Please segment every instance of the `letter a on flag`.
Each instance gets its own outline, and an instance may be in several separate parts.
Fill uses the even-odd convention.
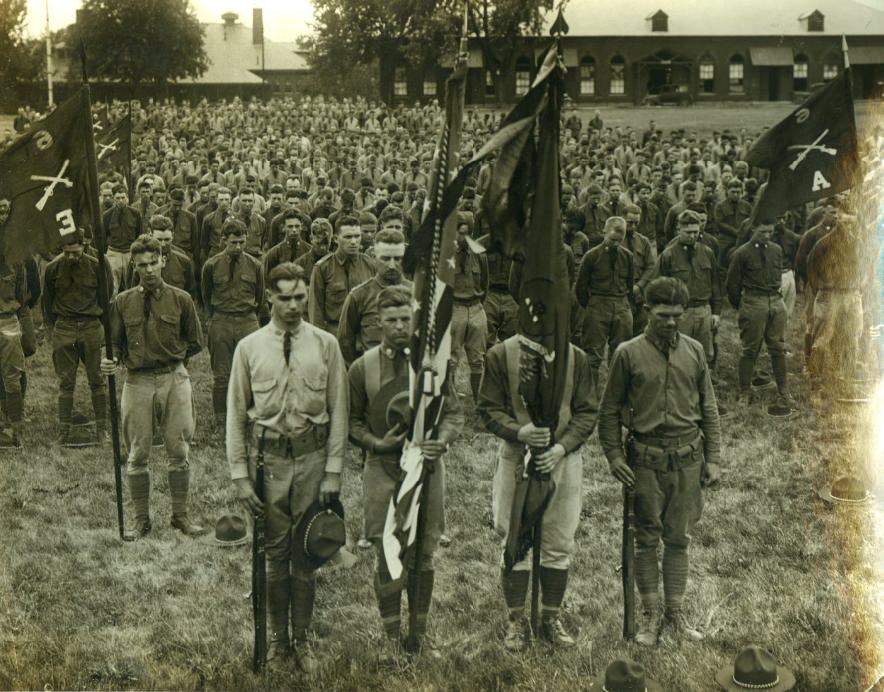
[[[857,139],[849,67],[827,85],[814,93],[786,118],[762,135],[747,154],[746,160],[751,165],[770,169],[770,177],[754,214],[756,220],[770,219],[787,210],[803,203],[829,196],[854,186],[854,174],[858,169]]]
[[[86,105],[85,90],[81,90],[45,118],[34,123],[31,128],[0,154],[0,197],[10,200],[11,208],[7,221],[0,229],[0,251],[10,263],[20,261],[33,254],[51,251],[59,247],[65,236],[75,231],[87,209],[87,187],[85,137],[91,118]]]

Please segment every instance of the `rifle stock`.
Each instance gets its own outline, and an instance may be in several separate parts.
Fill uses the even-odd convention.
[[[634,546],[634,527],[635,523],[634,508],[634,492],[624,487],[623,492],[623,530],[622,553],[622,566],[621,573],[623,585],[624,601],[623,634],[624,639],[631,640],[635,638],[635,587]]]
[[[265,540],[265,520],[263,515],[254,515],[254,522],[252,548],[252,598],[254,626],[253,671],[257,673],[263,669],[266,660],[267,648],[267,602],[266,579]],[[263,431],[258,442],[258,450],[256,464],[255,492],[262,504],[265,500],[264,483],[264,436]]]

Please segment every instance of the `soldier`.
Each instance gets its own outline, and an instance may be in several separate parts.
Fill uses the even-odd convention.
[[[648,239],[654,246],[657,253],[661,252],[664,246],[664,237],[662,229],[662,223],[663,219],[658,208],[651,200],[652,186],[646,182],[640,182],[637,187],[638,203],[641,213],[640,223],[637,231]]]
[[[698,189],[696,184],[691,181],[687,181],[682,188],[682,196],[681,200],[676,202],[668,211],[665,218],[663,229],[664,243],[669,244],[677,234],[680,215],[684,211],[692,204],[697,201],[698,195]]]
[[[162,253],[162,278],[167,284],[187,292],[195,302],[199,299],[195,270],[192,259],[186,254],[175,247],[172,221],[164,216],[156,215],[150,219],[150,234],[160,245]],[[124,285],[129,288],[139,285],[140,276],[135,268],[134,261],[130,260]]]
[[[574,345],[570,345],[565,388],[556,431],[534,426],[518,391],[521,373],[520,361],[526,356],[518,334],[492,347],[487,353],[485,374],[481,386],[478,409],[486,429],[501,439],[492,489],[492,509],[495,528],[506,546],[517,476],[521,475],[527,447],[547,450],[533,458],[532,463],[538,472],[550,474],[555,487],[543,515],[539,578],[542,596],[540,637],[555,646],[572,647],[576,642],[561,623],[559,613],[564,597],[581,509],[582,459],[576,452],[592,433],[598,412],[596,382],[586,355]],[[532,560],[527,556],[507,572],[501,559],[501,581],[508,614],[508,623],[504,644],[509,651],[523,651],[528,643],[529,629],[525,616],[525,603]]]
[[[231,194],[229,189],[225,187],[219,187],[217,193],[217,208],[205,216],[201,230],[200,253],[200,268],[210,258],[224,249],[224,235],[222,231],[226,223],[234,214],[230,209],[231,201]]]
[[[679,332],[698,340],[703,346],[708,360],[714,359],[713,330],[718,327],[722,305],[721,288],[718,272],[718,262],[714,252],[708,245],[697,242],[700,234],[700,218],[695,212],[685,209],[678,217],[678,238],[659,255],[653,276],[666,276],[680,279],[688,287],[689,301],[679,321]]]
[[[813,340],[814,320],[814,308],[815,294],[808,280],[808,259],[812,250],[818,241],[836,228],[842,221],[842,216],[836,206],[834,198],[828,198],[821,205],[824,210],[820,216],[820,221],[804,233],[801,237],[795,258],[795,271],[796,279],[804,284],[805,290],[805,321],[804,352],[806,364],[810,367],[810,363]]]
[[[356,287],[345,299],[338,328],[337,336],[343,357],[348,366],[367,351],[380,343],[381,337],[381,326],[379,320],[378,295],[386,286],[403,285],[410,291],[413,285],[402,277],[402,263],[405,251],[405,239],[401,230],[383,229],[374,236],[373,259],[377,267],[375,276]]]
[[[302,240],[303,220],[299,212],[292,210],[288,210],[282,213],[282,226],[284,233],[284,237],[282,241],[268,250],[263,259],[263,267],[265,278],[269,273],[278,264],[295,261],[305,253],[312,249],[310,244]]]
[[[766,344],[779,394],[776,404],[768,411],[773,415],[787,417],[792,415],[794,403],[788,392],[785,347],[786,310],[780,290],[782,279],[782,248],[772,241],[773,224],[763,222],[756,227],[750,242],[739,247],[734,253],[727,277],[727,293],[729,301],[738,312],[738,320],[742,350],[738,371],[739,395],[744,402],[748,400],[753,372],[763,340]]]
[[[16,313],[25,304],[26,282],[24,269],[21,264],[11,265],[0,254],[0,379],[2,379],[4,424],[0,432],[0,449],[21,449],[21,435],[23,422],[24,394],[22,388],[23,376],[25,372],[25,358],[22,346],[22,332],[20,323]]]
[[[569,209],[564,212],[563,217],[563,240],[571,249],[576,263],[579,264],[586,252],[592,247],[588,238],[583,231],[586,225],[586,216],[580,209]]]
[[[231,365],[236,344],[244,337],[258,329],[258,315],[264,301],[264,279],[260,262],[244,252],[247,239],[245,226],[237,219],[229,219],[222,229],[225,242],[224,250],[209,259],[203,267],[201,285],[203,304],[209,319],[208,340],[213,376],[212,400],[216,425],[223,427],[226,416],[227,391]]]
[[[486,314],[488,335],[486,349],[498,342],[515,335],[518,324],[518,307],[509,290],[509,283],[512,261],[499,252],[486,253],[489,275],[489,284],[488,293],[484,303],[484,307]],[[486,234],[477,240],[487,249],[491,246],[491,234]]]
[[[713,219],[716,226],[721,250],[719,258],[720,265],[725,268],[728,264],[731,251],[736,247],[740,229],[744,221],[750,217],[752,213],[751,205],[743,198],[743,183],[737,179],[732,179],[728,184],[726,190],[726,198],[716,204],[713,213]]]
[[[593,382],[598,381],[598,372],[604,358],[606,344],[609,345],[609,359],[618,345],[632,337],[632,313],[629,303],[634,291],[634,262],[632,254],[621,245],[626,233],[626,221],[621,217],[610,217],[605,225],[603,242],[588,252],[581,263],[575,287],[576,298],[584,311],[582,318],[582,340],[593,377]]]
[[[154,405],[159,407],[168,464],[168,481],[172,507],[171,526],[189,537],[205,533],[202,527],[190,521],[187,506],[190,481],[189,466],[189,446],[195,426],[191,381],[184,362],[202,350],[201,328],[194,304],[188,293],[166,284],[161,277],[162,252],[158,242],[151,237],[140,237],[131,245],[131,252],[141,285],[119,293],[112,304],[110,317],[114,359],[101,358],[102,374],[112,375],[121,363],[128,369],[121,400],[121,417],[124,442],[129,451],[127,469],[129,491],[135,515],[129,537],[136,539],[148,535],[152,528],[149,511],[150,479],[148,465],[154,430]]]
[[[254,211],[255,201],[255,192],[249,188],[244,188],[239,195],[239,219],[246,228],[247,240],[245,251],[252,256],[260,259],[267,247],[267,228],[264,218],[258,213]]]
[[[686,623],[682,609],[688,574],[688,550],[691,530],[700,516],[703,504],[701,487],[713,485],[720,476],[720,430],[715,396],[702,345],[678,331],[678,321],[690,299],[684,283],[669,277],[652,280],[644,292],[650,319],[645,333],[619,346],[610,367],[599,416],[599,438],[613,476],[634,493],[635,523],[635,564],[636,582],[643,612],[635,642],[647,646],[655,645],[662,631],[695,642],[704,636]],[[661,538],[664,546],[662,561],[664,604],[660,603],[657,553]],[[629,429],[625,456],[621,428]]]
[[[296,263],[303,268],[309,284],[309,280],[312,275],[315,265],[328,254],[331,244],[332,228],[328,220],[319,218],[312,221],[309,226],[310,230],[310,244],[311,248],[296,259]]]
[[[454,256],[455,268],[452,315],[450,324],[451,340],[451,360],[449,364],[449,376],[454,383],[461,347],[464,351],[470,368],[470,385],[474,400],[478,402],[478,391],[484,367],[484,356],[488,335],[487,318],[483,304],[483,300],[487,294],[489,281],[488,262],[484,253],[478,254],[471,249],[467,240],[472,230],[472,218],[464,213],[458,213],[457,250]]]
[[[626,230],[622,244],[626,248],[632,253],[634,265],[634,283],[632,300],[633,324],[633,336],[637,335],[644,330],[647,323],[647,314],[643,304],[642,290],[652,277],[657,257],[656,248],[653,242],[638,232],[641,219],[641,208],[633,204],[629,204],[624,207],[625,214]]]
[[[361,252],[361,230],[357,217],[347,216],[339,219],[336,235],[337,247],[334,253],[329,254],[314,265],[310,282],[309,309],[310,323],[332,334],[336,334],[344,301],[352,289],[372,277],[375,272],[375,266],[371,259]]]
[[[290,656],[288,623],[290,608],[295,659],[301,670],[310,675],[319,666],[307,639],[314,606],[316,581],[313,569],[293,560],[291,533],[307,510],[317,500],[326,508],[339,497],[347,440],[348,417],[346,369],[335,338],[303,320],[307,302],[307,287],[302,270],[296,265],[284,262],[272,270],[266,295],[271,305],[271,322],[243,339],[235,349],[228,399],[227,452],[230,474],[240,500],[251,515],[264,514],[266,530],[267,598],[270,631],[267,664],[277,668]],[[262,443],[267,471],[263,506],[253,490],[258,445]]]
[[[103,215],[103,226],[106,234],[107,244],[106,258],[111,269],[113,280],[112,292],[116,293],[123,279],[126,268],[130,260],[129,249],[132,243],[142,231],[142,219],[138,211],[128,205],[128,197],[125,186],[118,184],[113,187],[114,206]]]
[[[786,212],[778,217],[774,227],[772,241],[780,246],[783,252],[782,261],[781,293],[783,297],[787,318],[791,316],[794,309],[797,295],[794,268],[796,255],[801,238],[789,229],[785,222],[791,212]]]
[[[601,186],[596,183],[591,183],[587,190],[587,201],[581,211],[583,212],[585,221],[584,231],[588,239],[590,248],[595,247],[603,242],[605,224],[608,216],[604,207],[601,202],[603,193]],[[576,250],[575,252],[575,259],[579,259]]]
[[[192,260],[196,261],[199,248],[200,236],[196,216],[183,208],[184,204],[185,194],[181,188],[173,188],[169,194],[170,202],[167,217],[172,221],[172,242],[175,248],[184,253]]]
[[[368,453],[364,468],[363,485],[365,536],[376,545],[378,554],[375,581],[377,602],[385,633],[394,653],[399,650],[401,591],[394,585],[385,561],[381,539],[390,501],[399,477],[399,459],[410,421],[402,419],[392,422],[389,412],[395,399],[408,396],[409,382],[408,348],[412,332],[412,291],[401,284],[383,287],[375,296],[380,342],[367,350],[350,367],[350,439]],[[408,590],[409,608],[416,610],[418,647],[426,629],[434,579],[433,555],[444,530],[444,501],[445,469],[442,456],[456,438],[464,422],[456,394],[450,390],[445,397],[436,439],[424,441],[421,446],[425,468],[428,472],[426,498],[427,502],[420,569],[416,591]],[[428,643],[422,648],[433,656],[440,657],[434,646]],[[380,231],[375,242],[384,232],[393,235],[393,231]]]
[[[57,406],[59,424],[58,441],[63,447],[75,442],[70,436],[77,372],[80,361],[84,364],[94,412],[96,440],[100,443],[105,440],[107,402],[106,383],[100,371],[101,351],[104,341],[104,331],[101,323],[102,309],[100,305],[98,281],[99,260],[85,253],[84,229],[78,229],[64,239],[62,253],[47,265],[44,278],[43,310],[47,326],[51,329],[52,359],[59,386]],[[105,262],[103,269],[106,273],[108,287],[112,285],[111,271]]]

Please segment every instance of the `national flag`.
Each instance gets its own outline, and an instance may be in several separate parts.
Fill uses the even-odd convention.
[[[858,166],[857,140],[850,71],[849,67],[828,84],[812,94],[787,117],[760,137],[746,155],[746,160],[750,165],[770,169],[770,178],[753,214],[756,220],[772,219],[781,213],[800,204],[830,196],[853,186]]]
[[[10,215],[0,234],[0,246],[8,262],[17,262],[34,254],[51,251],[59,247],[64,236],[74,232],[88,210],[88,188],[85,138],[89,131],[91,120],[86,89],[82,89],[43,119],[34,123],[28,131],[12,143],[0,156],[0,198],[7,198],[11,203]]]
[[[400,462],[403,475],[396,487],[388,509],[382,540],[385,561],[392,579],[402,586],[404,567],[415,552],[419,538],[417,534],[422,488],[427,479],[420,447],[422,441],[435,438],[447,390],[448,364],[451,352],[450,324],[452,311],[457,238],[456,225],[456,204],[446,204],[445,191],[460,149],[466,80],[466,65],[460,63],[446,82],[446,106],[444,123],[436,147],[421,230],[427,250],[418,263],[412,259],[414,275],[414,330],[410,350],[410,404],[413,415]]]

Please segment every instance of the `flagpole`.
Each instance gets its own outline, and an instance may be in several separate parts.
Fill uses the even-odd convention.
[[[127,154],[127,167],[128,171],[127,176],[127,186],[130,203],[132,203],[135,190],[133,189],[134,183],[132,169],[132,117],[131,104],[132,100],[131,95],[131,88],[130,90],[130,96],[127,102],[127,112],[129,120],[128,127],[128,138],[129,144]]]
[[[54,104],[53,89],[53,85],[52,46],[50,30],[49,5],[49,0],[45,0],[46,22],[45,26],[46,36],[46,50],[47,72],[48,107],[51,110]]]
[[[98,178],[91,110],[91,98],[86,69],[85,47],[81,42],[81,51],[83,90],[85,101],[84,107],[87,111],[85,140],[89,189],[88,194],[88,202],[93,224],[93,237],[98,259],[98,289],[99,301],[102,312],[102,324],[104,329],[106,358],[113,359],[113,344],[110,320],[109,289],[107,280],[106,239],[98,196]],[[122,464],[120,440],[118,403],[116,393],[116,375],[107,376],[112,446],[118,527],[121,540],[127,541],[124,528],[122,481]]]

